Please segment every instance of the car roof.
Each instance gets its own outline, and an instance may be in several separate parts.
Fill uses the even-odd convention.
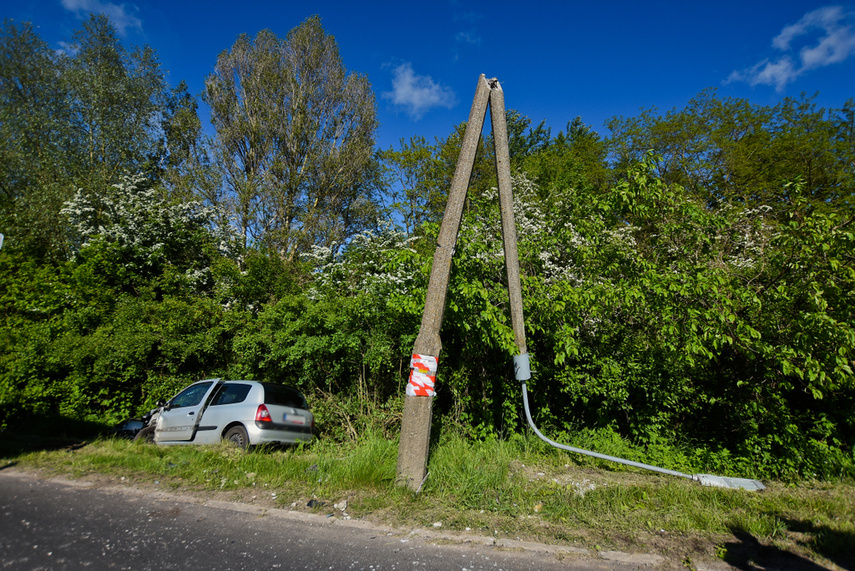
[[[248,383],[263,386],[282,387],[296,391],[302,394],[300,390],[293,386],[284,384],[267,381],[261,381],[245,379],[232,379],[213,378],[209,379],[204,379],[196,382],[198,383],[215,381],[214,382],[232,383],[233,382]]]

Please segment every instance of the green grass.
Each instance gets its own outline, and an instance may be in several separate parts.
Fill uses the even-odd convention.
[[[246,453],[226,445],[206,447],[162,447],[123,440],[97,439],[81,445],[3,454],[6,465],[81,478],[103,477],[136,485],[167,487],[190,492],[219,493],[228,498],[276,507],[333,512],[333,504],[346,498],[348,516],[409,528],[442,522],[443,530],[468,530],[473,533],[603,549],[664,553],[673,560],[690,562],[721,557],[734,564],[767,559],[785,567],[808,562],[851,569],[855,560],[855,484],[851,481],[779,483],[767,482],[768,489],[761,493],[701,487],[696,483],[583,458],[542,445],[538,440],[525,437],[476,443],[445,434],[431,450],[428,478],[418,496],[395,484],[397,443],[376,434],[367,434],[354,444],[323,442],[286,449],[264,449]],[[311,498],[324,502],[313,508],[306,507]]]

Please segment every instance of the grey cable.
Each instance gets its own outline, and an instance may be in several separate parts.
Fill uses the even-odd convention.
[[[662,473],[668,475],[680,477],[692,480],[697,480],[694,476],[675,471],[637,462],[581,449],[561,444],[551,440],[543,435],[537,428],[532,419],[529,408],[526,383],[522,381],[522,387],[524,406],[527,419],[529,425],[536,434],[543,440],[553,446],[561,449],[589,456],[630,466]]]

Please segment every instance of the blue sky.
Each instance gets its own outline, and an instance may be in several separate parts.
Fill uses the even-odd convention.
[[[536,124],[544,119],[555,134],[576,116],[605,136],[604,120],[616,115],[635,116],[641,108],[679,109],[704,88],[715,87],[721,97],[744,97],[757,104],[775,104],[784,97],[819,92],[818,105],[836,109],[855,96],[855,2],[752,0],[706,2],[646,1],[511,1],[478,2],[459,0],[350,2],[281,0],[208,1],[182,0],[13,0],[0,10],[2,17],[34,22],[44,40],[59,50],[90,11],[108,14],[126,45],[147,44],[155,49],[172,85],[184,79],[194,94],[199,94],[221,51],[229,49],[240,32],[252,35],[267,27],[281,37],[314,13],[320,15],[326,31],[336,37],[345,67],[368,77],[376,94],[379,120],[378,145],[385,149],[410,136],[446,137],[454,125],[467,119],[479,73],[500,79],[508,108],[518,109]]]

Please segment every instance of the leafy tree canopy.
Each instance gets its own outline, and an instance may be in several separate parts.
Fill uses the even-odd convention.
[[[377,173],[373,159],[374,133],[377,126],[374,96],[366,77],[345,71],[335,39],[324,31],[319,17],[312,17],[282,38],[264,29],[254,39],[242,34],[231,49],[220,54],[214,73],[207,78],[204,99],[210,105],[212,122],[217,132],[216,147],[226,187],[220,201],[227,209],[245,245],[266,244],[290,260],[313,245],[329,246],[345,242],[350,236],[375,222],[374,192]]]

